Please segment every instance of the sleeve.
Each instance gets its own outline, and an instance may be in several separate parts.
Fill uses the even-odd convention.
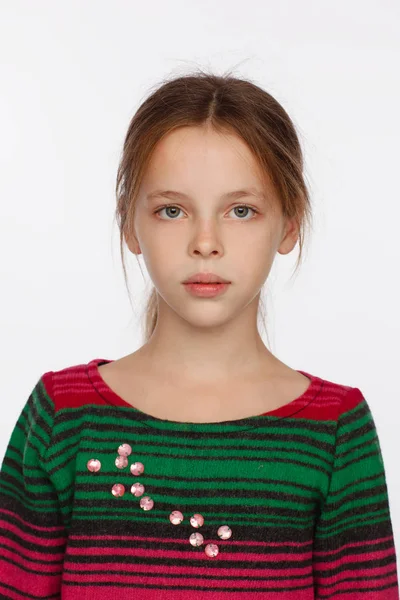
[[[56,600],[62,597],[60,592],[63,562],[67,536],[58,502],[58,498],[46,467],[46,451],[50,444],[54,411],[54,404],[44,388],[43,377],[37,382],[19,416],[9,440],[0,470],[0,599],[49,599]]]
[[[314,532],[313,561],[314,597],[318,599],[349,600],[399,600],[399,592],[395,549],[384,465],[375,423],[368,404],[358,388],[352,388],[344,399],[337,425],[335,451],[328,491],[321,505]]]

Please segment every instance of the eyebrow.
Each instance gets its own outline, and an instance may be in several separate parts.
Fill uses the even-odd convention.
[[[229,192],[222,195],[222,199],[233,199],[242,197],[247,196],[254,196],[265,200],[265,194],[261,191],[254,188],[247,188],[249,189],[237,190]],[[146,195],[147,200],[151,200],[158,197],[174,198],[178,198],[186,200],[192,199],[185,193],[172,190],[156,190]]]

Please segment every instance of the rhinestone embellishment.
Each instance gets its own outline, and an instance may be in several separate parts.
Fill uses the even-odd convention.
[[[145,489],[145,488],[141,483],[137,482],[131,486],[131,493],[135,496],[137,497],[142,495],[144,493]]]
[[[93,472],[97,472],[100,470],[101,466],[101,462],[97,459],[90,459],[87,463],[87,467],[89,471]]]
[[[197,528],[202,526],[204,523],[204,519],[202,515],[200,514],[195,514],[190,518],[190,522],[192,526]]]
[[[219,527],[217,533],[220,538],[224,540],[230,538],[232,534],[232,531],[229,526],[224,525],[224,526]]]
[[[173,525],[177,525],[181,523],[182,522],[184,518],[182,513],[180,511],[176,510],[172,512],[169,517],[170,521]]]
[[[147,511],[152,509],[154,505],[154,501],[148,496],[144,496],[140,501],[140,507],[144,509],[143,510]]]
[[[189,538],[189,540],[192,546],[197,547],[203,544],[204,540],[204,538],[202,534],[198,532],[194,533],[192,533]]]
[[[115,484],[112,488],[112,493],[114,496],[119,497],[123,496],[125,492],[125,488],[124,485],[120,484]]]
[[[131,465],[130,470],[133,475],[137,476],[141,475],[144,471],[144,467],[143,463],[140,462],[136,462]]]
[[[118,453],[119,455],[127,457],[128,456],[132,453],[132,449],[130,445],[126,443],[122,444],[121,444],[118,449]]]
[[[121,469],[125,468],[128,464],[128,459],[127,457],[122,455],[118,455],[118,456],[115,460],[115,465],[120,469]]]
[[[218,545],[211,543],[205,547],[205,552],[208,557],[214,557],[218,555],[219,551]]]
[[[133,496],[138,497],[142,496],[138,505],[145,511],[150,511],[154,506],[154,500],[149,496],[143,496],[146,487],[138,481],[133,483],[130,489]],[[119,469],[125,469],[128,465],[128,458],[132,452],[131,444],[123,443],[117,448],[118,455],[115,460],[115,466]],[[204,537],[200,532],[195,532],[190,535],[189,540],[190,544],[194,547],[198,547],[204,544]],[[169,518],[172,525],[180,525],[184,519],[183,513],[179,510],[175,510],[170,513]],[[195,528],[201,528],[204,524],[204,517],[199,513],[195,513],[190,518],[190,525]],[[230,527],[226,525],[221,525],[217,531],[217,535],[223,540],[229,539],[232,535],[232,531]],[[145,468],[143,462],[134,462],[130,467],[131,474],[137,477],[144,473]],[[216,557],[219,553],[219,548],[217,544],[213,543],[208,543],[204,549],[206,556],[211,557]],[[101,461],[92,457],[87,463],[87,468],[90,472],[97,473],[101,468]],[[113,485],[111,491],[114,497],[122,497],[125,493],[125,485],[118,483]]]

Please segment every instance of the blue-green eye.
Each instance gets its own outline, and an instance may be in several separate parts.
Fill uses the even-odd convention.
[[[178,207],[174,205],[164,205],[155,211],[155,214],[159,214],[162,210],[167,209],[172,209],[172,214],[173,218],[175,218],[177,209],[178,211],[183,210]],[[172,220],[170,219],[165,219],[168,220]],[[174,213],[173,211],[175,211],[175,215]]]
[[[180,211],[183,210],[179,207],[175,205],[171,204],[166,204],[156,210],[154,214],[159,214],[162,210],[167,209],[173,209],[172,214],[173,219],[162,219],[165,220],[174,220],[176,217],[176,211]],[[242,209],[249,209],[255,213],[259,212],[254,208],[246,204],[242,204],[244,205],[239,205],[232,208],[231,210]],[[250,219],[245,219],[241,218],[237,220],[248,220]]]
[[[257,211],[253,208],[251,206],[244,204],[246,205],[239,205],[232,208],[231,210],[242,209],[244,208],[245,210],[249,209],[255,213],[259,212]],[[248,219],[239,219],[242,220],[250,220]],[[245,213],[248,214],[248,213],[249,212]]]

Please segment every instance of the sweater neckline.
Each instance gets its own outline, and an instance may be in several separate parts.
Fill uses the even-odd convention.
[[[260,414],[238,419],[214,422],[200,422],[178,421],[158,418],[143,411],[130,404],[115,392],[103,379],[98,369],[99,365],[114,362],[114,359],[95,358],[86,364],[86,373],[94,390],[107,404],[128,409],[139,419],[149,426],[163,428],[169,426],[186,430],[199,431],[203,429],[221,431],[230,428],[246,429],[265,425],[268,418],[275,420],[293,415],[311,403],[321,391],[323,384],[323,379],[302,370],[295,370],[310,379],[310,383],[305,391],[299,396],[278,408]]]

